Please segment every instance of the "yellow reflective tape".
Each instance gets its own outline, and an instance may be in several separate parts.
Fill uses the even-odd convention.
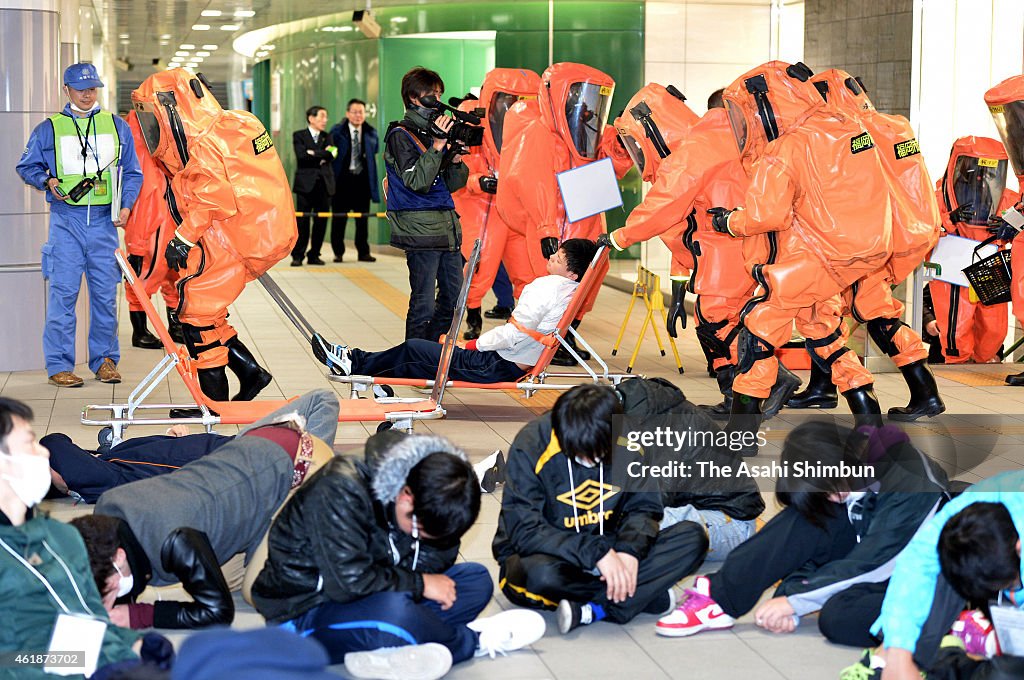
[[[978,158],[978,165],[982,167],[998,167],[998,160],[994,159],[982,158]]]

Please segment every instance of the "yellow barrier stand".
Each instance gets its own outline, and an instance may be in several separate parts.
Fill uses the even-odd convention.
[[[634,306],[638,298],[642,299],[646,308],[646,313],[631,357],[627,366],[626,372],[631,373],[636,360],[645,334],[649,325],[653,332],[662,357],[667,355],[658,331],[658,325],[655,321],[655,312],[660,313],[656,316],[660,320],[662,328],[666,327],[667,316],[664,304],[663,294],[660,288],[660,277],[638,263],[637,276],[629,305],[611,354],[615,356],[624,336]],[[674,339],[668,335],[668,341],[671,347],[678,370],[681,375],[684,371]]]

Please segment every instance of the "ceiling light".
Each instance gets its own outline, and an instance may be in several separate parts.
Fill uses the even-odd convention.
[[[174,57],[170,60],[172,64],[173,63],[179,63],[183,62],[183,58],[181,57]]]
[[[190,62],[185,64],[185,66],[188,68],[196,68],[198,64],[194,62]]]
[[[206,51],[200,51],[196,52],[196,57],[206,57],[210,56],[210,52]]]
[[[200,63],[204,61],[204,58],[202,57],[197,57],[199,56],[191,58],[193,59],[191,60],[196,63]]]
[[[167,40],[168,40],[172,37],[171,34],[164,34],[160,36],[160,39]]]
[[[218,17],[222,15],[222,10],[204,10],[201,12],[201,16],[208,17]]]
[[[190,53],[188,51],[180,50],[175,52],[175,55],[179,57],[185,57],[189,56]]]
[[[220,26],[220,30],[225,31],[236,31],[240,29],[240,26],[236,24],[227,24]]]
[[[192,30],[199,31],[206,31],[210,30],[210,26],[205,24],[196,24],[192,26]]]
[[[165,40],[162,40],[158,43],[163,46],[169,45],[169,41]]]
[[[246,18],[253,17],[256,12],[252,10],[243,10],[239,9],[234,11],[234,17],[239,18]]]
[[[407,17],[403,16],[395,16],[397,17],[393,17],[389,20],[393,23],[404,23],[408,21]]]
[[[259,51],[254,54],[258,58],[266,57],[269,53],[266,51]]]
[[[119,35],[119,38],[123,39],[127,39],[130,38],[130,35],[126,33],[123,33]]]
[[[191,50],[195,49],[195,45],[186,43],[187,44],[181,44],[179,48],[179,49],[186,50]]]
[[[218,49],[218,45],[212,44],[206,44],[202,45],[202,50],[214,50]]]

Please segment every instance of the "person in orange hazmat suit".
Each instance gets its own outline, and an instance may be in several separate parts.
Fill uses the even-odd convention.
[[[600,214],[569,223],[555,175],[609,157],[620,180],[633,165],[629,155],[619,142],[615,129],[606,123],[614,89],[614,81],[609,75],[583,64],[564,62],[551,65],[542,74],[537,100],[517,102],[506,115],[499,169],[500,186],[496,206],[509,231],[504,260],[517,295],[525,284],[546,273],[547,258],[557,250],[559,242],[571,238],[595,239],[605,231],[604,216]],[[564,365],[575,363],[561,347],[552,363]],[[591,307],[600,287],[595,287],[590,299],[586,301],[574,326]],[[577,350],[583,359],[589,358],[588,353]]]
[[[727,113],[741,156],[741,162],[752,180],[740,208],[711,207],[713,229],[736,236],[768,235],[768,255],[750,270],[757,287],[739,315],[743,324],[738,340],[738,356],[730,428],[748,434],[759,425],[761,404],[775,382],[778,369],[775,348],[789,339],[794,320],[815,360],[831,370],[833,380],[861,421],[881,424],[880,411],[873,389],[873,376],[846,345],[846,326],[841,321],[841,293],[855,282],[883,266],[891,255],[892,224],[888,185],[872,137],[857,120],[828,109],[809,78],[814,74],[806,65],[772,61],[745,73],[724,92]]]
[[[957,139],[953,144],[945,173],[936,184],[936,193],[943,227],[946,233],[980,242],[993,235],[989,232],[991,221],[1014,203],[1016,196],[1005,188],[1008,157],[1001,142],[987,137],[968,136]],[[971,297],[971,288],[934,280],[929,283],[945,363],[953,364],[969,362],[986,363],[996,358],[1006,336],[1008,321],[1007,303],[986,306]]]
[[[883,267],[861,279],[844,292],[844,310],[865,326],[874,343],[891,358],[903,375],[912,394],[908,407],[895,407],[888,410],[889,418],[897,420],[914,420],[924,415],[933,416],[945,411],[933,374],[927,365],[928,347],[917,333],[901,320],[905,305],[893,297],[891,289],[906,279],[934,247],[938,239],[940,218],[930,178],[912,127],[907,119],[901,116],[882,114],[875,109],[862,82],[843,70],[831,69],[813,76],[812,81],[829,107],[858,120],[871,135],[889,183],[892,212],[893,253]],[[805,393],[795,396],[788,405],[799,408],[833,406],[837,403],[836,389],[829,376],[817,363],[812,362],[810,385]]]
[[[178,274],[169,268],[163,255],[176,227],[169,210],[166,196],[170,191],[170,180],[149,154],[134,111],[126,117],[134,139],[136,151],[143,174],[143,184],[132,213],[125,226],[125,243],[129,263],[149,296],[160,290],[166,305],[169,334],[176,342],[184,343],[180,325],[172,313],[179,301],[176,285]],[[125,292],[132,329],[132,346],[148,349],[162,349],[162,342],[148,330],[145,312],[132,287],[126,285]]]
[[[290,253],[298,235],[289,183],[270,136],[258,119],[248,112],[223,110],[201,78],[180,67],[151,75],[132,94],[133,106],[149,151],[171,178],[170,209],[179,223],[165,253],[168,265],[182,275],[177,283],[180,299],[176,314],[182,325],[186,346],[195,363],[204,394],[216,401],[227,401],[228,389],[225,367],[230,367],[239,379],[240,389],[234,400],[252,400],[273,378],[260,366],[226,320],[228,306],[236,300],[248,282],[257,278]]]
[[[1024,188],[1024,75],[1017,75],[1005,80],[988,90],[984,97],[991,113],[1018,181],[1019,187]],[[1024,240],[1016,242],[1021,226],[1019,218],[1016,225],[1000,219],[994,231],[1003,240],[1014,240],[1015,247],[1011,249],[1011,294],[1013,314],[1024,325]],[[1024,373],[1006,376],[1006,383],[1013,386],[1024,386]],[[1022,195],[1018,195],[1016,207],[1020,212]]]
[[[528,69],[496,68],[487,73],[481,87],[480,100],[474,104],[484,109],[484,144],[480,147],[473,147],[470,156],[464,159],[469,168],[470,174],[466,187],[453,194],[463,227],[463,253],[468,258],[477,237],[483,238],[480,262],[472,281],[467,300],[467,340],[478,336],[482,325],[481,305],[483,297],[492,286],[503,259],[509,261],[505,268],[516,267],[519,261],[505,256],[509,228],[496,208],[499,166],[503,139],[505,117],[513,105],[522,100],[535,100],[541,85],[540,76]],[[517,298],[523,285],[533,279],[532,268],[519,266],[513,279],[519,281],[514,291]]]
[[[714,417],[728,417],[731,409],[731,392],[736,360],[736,340],[739,330],[739,310],[752,293],[753,281],[744,267],[746,241],[713,231],[707,209],[717,205],[737,205],[743,200],[749,181],[739,161],[739,156],[719,92],[709,97],[709,111],[699,119],[668,89],[652,83],[637,93],[614,124],[646,181],[654,182],[641,205],[633,210],[623,227],[609,234],[609,240],[618,250],[661,233],[676,235],[670,247],[683,246],[690,255],[692,275],[686,288],[683,281],[673,278],[673,300],[667,330],[674,337],[677,317],[685,319],[683,304],[686,290],[698,293],[695,309],[698,339],[711,358],[724,402],[706,409]],[[765,417],[773,416],[801,382],[796,376],[783,368],[764,406]]]

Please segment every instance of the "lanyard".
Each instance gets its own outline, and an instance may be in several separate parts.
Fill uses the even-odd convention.
[[[84,137],[84,139],[78,125],[78,116],[71,115],[75,126],[76,134],[81,145],[83,161],[83,175],[87,175],[86,167],[89,144],[89,135],[95,115],[95,112],[89,115]],[[97,170],[99,169],[98,142],[97,147],[94,151],[96,155],[95,159],[97,166]]]
[[[7,543],[0,539],[0,545],[10,554],[24,566],[38,579],[42,582],[54,600],[65,613],[70,615],[71,612],[60,597],[56,593],[51,585],[41,573],[13,550]],[[95,618],[96,615],[86,603],[79,589],[66,564],[49,546],[44,539],[42,543],[45,549],[59,562],[72,585],[80,602],[86,611]]]

